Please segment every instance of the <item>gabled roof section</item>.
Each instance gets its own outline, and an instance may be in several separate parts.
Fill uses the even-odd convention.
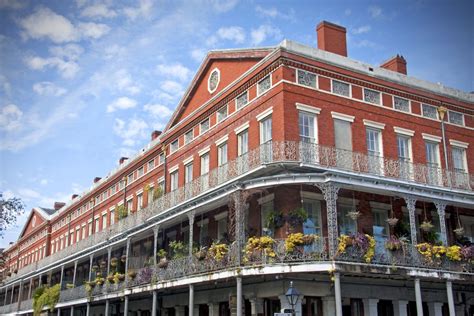
[[[179,103],[164,131],[165,132],[197,109],[207,101],[214,97],[227,86],[238,78],[253,66],[275,49],[275,47],[266,47],[262,48],[235,49],[227,50],[220,50],[210,51],[202,63],[188,88]],[[209,77],[216,69],[219,73],[219,81],[217,87],[214,91],[209,91],[208,86]]]
[[[43,208],[37,207],[32,209],[26,222],[20,234],[18,239],[20,239],[26,235],[27,233],[32,231],[37,227],[42,224],[46,221],[50,220],[52,216],[56,211],[53,209]]]

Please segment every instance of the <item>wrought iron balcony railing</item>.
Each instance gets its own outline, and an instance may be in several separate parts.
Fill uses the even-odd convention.
[[[62,259],[104,242],[109,238],[118,235],[125,234],[128,230],[146,222],[150,217],[164,212],[172,207],[198,196],[238,177],[253,171],[262,166],[274,163],[297,163],[327,170],[335,170],[376,176],[436,187],[446,187],[471,191],[474,186],[474,175],[460,172],[447,170],[423,164],[415,164],[402,160],[371,156],[364,153],[350,151],[311,143],[295,141],[273,141],[260,146],[218,168],[212,169],[209,173],[199,177],[179,188],[156,199],[145,208],[122,219],[109,227],[90,236],[53,254],[23,268],[6,280],[16,278],[50,265]]]

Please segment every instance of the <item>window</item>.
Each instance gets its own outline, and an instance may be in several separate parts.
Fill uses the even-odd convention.
[[[227,143],[224,143],[218,146],[218,166],[221,166],[227,163]]]
[[[93,221],[89,222],[88,227],[88,236],[91,236],[92,234],[92,229],[93,225],[92,227],[92,222]]]
[[[227,212],[225,212],[215,216],[215,220],[217,221],[217,239],[220,241],[224,241],[228,231],[227,222]]]
[[[394,109],[396,109],[405,112],[410,112],[410,109],[409,100],[394,96],[394,102],[393,100]]]
[[[178,187],[178,169],[170,174],[170,190],[173,191],[177,189]]]
[[[247,105],[248,101],[248,93],[247,91],[237,97],[236,100],[236,109],[238,110]]]
[[[208,221],[207,219],[202,221],[199,224],[200,229],[199,230],[199,241],[201,245],[206,244],[208,237]]]
[[[273,198],[272,200],[265,202],[261,204],[261,218],[262,228],[261,226],[262,231],[262,235],[273,236],[274,232],[272,228],[268,226],[271,226],[268,220],[270,216],[270,212],[274,212]]]
[[[100,230],[100,223],[99,218],[95,218],[95,232],[99,232]]]
[[[271,79],[270,75],[267,75],[267,76],[257,83],[257,95],[262,95],[260,94],[264,93],[271,88]]]
[[[226,105],[222,107],[217,111],[217,121],[218,123],[225,119],[227,117],[228,113],[228,106]]]
[[[425,142],[426,154],[426,160],[428,165],[432,167],[439,167],[439,148],[438,143],[432,142],[427,142],[429,141]]]
[[[245,130],[238,134],[238,156],[246,154],[248,151],[248,130]]]
[[[364,88],[364,101],[375,104],[380,104],[380,92]]]
[[[389,226],[387,222],[388,216],[388,214],[387,209],[390,209],[390,205],[387,205],[387,208],[381,209],[374,208],[373,206],[372,210],[373,222],[373,233],[377,243],[376,248],[382,248],[383,250],[384,245],[380,243],[380,239],[383,238],[387,238],[390,232]]]
[[[347,83],[335,80],[332,80],[332,92],[335,94],[341,95],[343,96],[350,97],[350,85]]]
[[[107,213],[104,213],[102,216],[102,229],[105,229],[107,226]]]
[[[185,183],[188,183],[192,181],[193,179],[193,163],[187,163],[189,164],[185,165]]]
[[[162,152],[159,156],[158,162],[159,160],[159,165],[163,164],[165,160],[165,154],[163,153]]]
[[[115,209],[111,209],[110,212],[110,225],[113,225],[115,222]]]
[[[153,160],[155,159],[151,160],[148,162],[147,171],[149,171],[153,169],[155,165],[155,160]]]
[[[207,174],[209,171],[209,153],[208,153],[201,155],[201,175]]]
[[[171,143],[170,146],[170,153],[173,153],[178,150],[179,146],[179,140],[177,139]]]
[[[308,199],[304,198],[302,203],[303,209],[307,212],[308,216],[307,220],[303,224],[303,234],[314,234],[321,235],[321,204],[319,200]]]
[[[127,184],[134,182],[133,181],[133,173],[132,173],[128,175],[127,180]]]
[[[86,227],[84,224],[82,227],[82,233],[81,231],[82,236],[81,239],[87,238],[86,237]]]
[[[312,73],[298,69],[297,71],[298,77],[298,84],[299,84],[310,87],[316,88],[316,75],[313,73]]]
[[[463,126],[464,124],[464,115],[461,113],[452,111],[448,111],[448,121],[453,124]]]
[[[266,117],[268,118],[263,119],[260,123],[260,143],[263,144],[268,142],[272,140],[272,117],[270,116]]]
[[[426,104],[422,104],[422,116],[429,118],[436,119],[438,119],[438,115],[437,108],[434,106],[433,106]]]
[[[131,199],[127,200],[126,205],[127,209],[127,213],[130,214],[133,210],[133,198],[129,198]]]
[[[378,157],[382,156],[381,145],[381,131],[376,129],[368,128],[366,131],[366,133],[367,147],[369,155],[372,156]]]
[[[137,173],[138,173],[137,177],[139,177],[143,176],[144,172],[144,167],[143,166],[139,168]]]
[[[455,172],[465,173],[467,172],[466,163],[466,153],[464,148],[456,147],[452,146],[452,153],[453,167]]]
[[[143,207],[143,193],[141,193],[137,195],[137,210],[141,210]]]
[[[408,136],[401,135],[397,135],[397,139],[398,155],[399,161],[404,162],[409,162],[411,161],[410,148],[411,138]]]
[[[315,116],[316,115],[301,111],[299,113],[299,122],[300,140],[303,142],[312,143],[316,143],[316,139],[315,137],[316,131]]]
[[[206,119],[200,123],[200,134],[202,134],[209,130],[210,125],[209,118]]]
[[[337,215],[338,217],[339,235],[343,234],[348,235],[353,234],[357,232],[356,224],[354,220],[353,220],[348,216],[349,212],[354,210],[354,206],[352,206],[348,204],[339,204],[338,207],[338,213]]]
[[[352,139],[351,126],[351,122],[343,120],[337,119],[334,120],[335,140],[335,144],[336,148],[352,151]]]
[[[186,133],[185,132],[184,139],[185,144],[189,144],[193,139],[194,135],[193,137],[193,131],[191,128],[191,130]]]

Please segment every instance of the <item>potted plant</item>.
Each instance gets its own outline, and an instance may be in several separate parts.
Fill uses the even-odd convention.
[[[104,284],[105,281],[103,277],[98,276],[97,278],[96,276],[95,283],[100,286]]]
[[[129,278],[133,280],[134,278],[135,280],[136,274],[137,276],[136,271],[132,270],[131,271],[127,271],[129,272],[127,273]]]
[[[92,271],[95,272],[99,270],[99,266],[96,264],[95,263],[92,267]]]
[[[166,257],[167,253],[164,249],[160,249],[156,254],[159,259],[158,266],[160,268],[165,269],[168,265],[168,261]]]
[[[307,220],[308,216],[308,214],[304,208],[298,208],[294,210],[291,210],[288,214],[288,221],[291,227],[295,227],[301,225]]]
[[[172,241],[169,243],[169,247],[172,251],[172,259],[180,259],[185,257],[186,255],[186,251],[184,243],[181,241]]]
[[[75,287],[74,284],[70,283],[67,283],[66,286],[67,289],[71,289]]]
[[[109,274],[107,277],[107,279],[108,283],[113,284],[115,281],[114,276],[113,274]]]
[[[213,242],[208,251],[210,257],[214,259],[215,261],[219,261],[223,260],[226,254],[228,253],[229,249],[227,244],[223,243],[221,243]]]
[[[347,215],[347,216],[351,218],[352,220],[357,221],[361,214],[360,213],[360,212],[354,209],[354,210],[348,212]]]
[[[271,211],[267,214],[266,219],[266,225],[268,228],[275,229],[282,227],[284,224],[284,219],[283,215],[281,211]]]
[[[197,259],[201,261],[205,259],[207,255],[207,247],[203,247],[201,246],[194,254]]]
[[[244,260],[247,261],[252,257],[261,253],[270,258],[275,258],[276,254],[273,248],[274,244],[275,244],[275,240],[269,236],[262,236],[260,237],[252,237],[248,239],[245,249],[245,256]]]
[[[116,257],[112,257],[111,260],[110,264],[112,268],[113,266],[113,268],[117,267],[118,263],[118,258]]]
[[[391,251],[396,251],[402,249],[406,243],[406,238],[403,237],[399,238],[393,235],[392,235],[386,240],[385,244],[385,248]]]
[[[158,186],[153,190],[153,200],[155,200],[161,197],[162,197],[163,193],[162,187]]]
[[[394,227],[396,226],[399,220],[399,219],[393,216],[389,218],[385,221],[390,225],[388,226]]]
[[[422,223],[421,225],[420,223],[420,228],[425,232],[429,232],[433,229],[434,225],[429,221],[425,219]]]
[[[461,226],[459,226],[459,227],[453,230],[453,231],[459,239],[460,238],[464,236],[464,228]]]

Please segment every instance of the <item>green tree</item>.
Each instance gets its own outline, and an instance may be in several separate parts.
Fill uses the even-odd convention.
[[[0,192],[0,237],[3,238],[4,236],[5,230],[16,222],[18,216],[22,214],[25,210],[25,206],[21,199],[14,197],[7,199],[5,199],[2,192]]]

